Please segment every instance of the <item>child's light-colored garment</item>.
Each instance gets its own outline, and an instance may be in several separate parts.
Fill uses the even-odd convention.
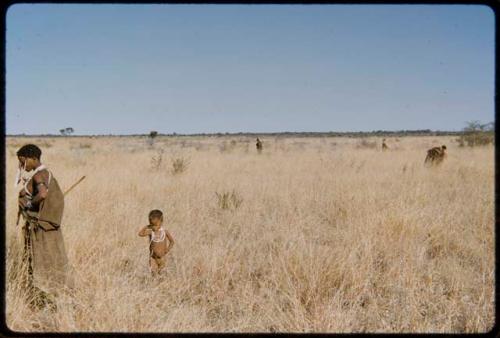
[[[160,234],[159,236],[156,236],[154,231],[151,233],[150,238],[150,244],[153,242],[157,243],[162,242],[165,240],[166,236],[165,229],[162,227],[161,226],[159,230]]]

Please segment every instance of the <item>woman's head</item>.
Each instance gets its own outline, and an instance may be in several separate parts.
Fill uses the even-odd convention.
[[[21,147],[17,152],[18,159],[20,164],[25,170],[30,171],[34,169],[39,165],[42,152],[40,148],[33,144],[28,144]]]

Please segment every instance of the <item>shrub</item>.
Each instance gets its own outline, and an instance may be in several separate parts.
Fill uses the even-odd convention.
[[[79,146],[80,149],[90,149],[92,148],[92,144],[88,143],[80,143]]]
[[[473,132],[464,132],[457,140],[460,147],[469,146],[469,147],[482,146],[488,145],[494,143],[494,133],[485,131],[475,131]]]
[[[235,210],[236,209],[242,204],[243,200],[234,190],[231,192],[224,192],[220,193],[216,192],[217,201],[217,205],[218,205],[220,209],[227,210],[231,209]]]
[[[456,140],[461,148],[466,145],[470,147],[478,146],[482,146],[494,143],[494,123],[492,122],[486,124],[482,124],[478,121],[471,121],[466,123],[466,127],[462,129],[463,131],[462,135]]]
[[[227,151],[228,151],[229,148],[226,142],[223,142],[223,143],[219,145],[219,150],[222,154],[223,153]]]
[[[377,147],[377,143],[374,141],[371,142],[365,139],[363,139],[357,143],[356,147],[359,148],[365,148],[374,149]]]
[[[158,150],[157,154],[151,158],[151,165],[152,169],[157,170],[159,170],[161,167],[162,162],[163,158],[163,149],[159,149],[161,150]]]
[[[222,153],[228,152],[232,152],[236,147],[238,142],[234,139],[229,141],[223,141],[219,146],[219,151]]]
[[[189,163],[190,162],[186,159],[182,157],[180,157],[172,160],[172,172],[174,175],[179,174],[187,170]]]

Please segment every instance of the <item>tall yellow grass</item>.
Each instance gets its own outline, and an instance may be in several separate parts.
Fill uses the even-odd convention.
[[[376,150],[353,138],[266,138],[262,155],[256,154],[254,138],[157,138],[152,148],[145,138],[7,138],[7,277],[21,257],[19,229],[15,227],[16,195],[12,186],[17,165],[15,151],[26,142],[40,143],[43,151],[42,162],[48,165],[64,189],[85,174],[87,179],[67,196],[62,229],[70,263],[73,267],[76,285],[73,295],[59,297],[57,314],[46,311],[32,312],[25,303],[16,276],[7,279],[6,311],[8,327],[16,331],[213,332],[482,332],[490,330],[494,322],[494,151],[492,146],[481,148],[459,148],[451,137],[419,137],[387,138],[390,151],[380,152],[381,139],[370,139],[378,144]],[[177,242],[167,260],[167,274],[159,279],[151,279],[148,269],[148,242],[136,234],[147,222],[148,212],[155,207],[165,211],[165,225]],[[427,148],[447,144],[449,156],[440,167],[428,169],[423,166]],[[238,208],[221,209],[215,193],[234,192],[243,200]],[[180,157],[190,160],[187,169],[179,174],[172,174],[171,160]],[[159,168],[152,168],[151,158],[158,155],[158,149],[164,149]]]

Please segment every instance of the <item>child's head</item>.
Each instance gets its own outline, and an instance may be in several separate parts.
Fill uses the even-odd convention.
[[[160,210],[156,209],[152,210],[151,210],[149,214],[149,221],[151,225],[156,226],[160,226],[163,220],[163,214]]]

